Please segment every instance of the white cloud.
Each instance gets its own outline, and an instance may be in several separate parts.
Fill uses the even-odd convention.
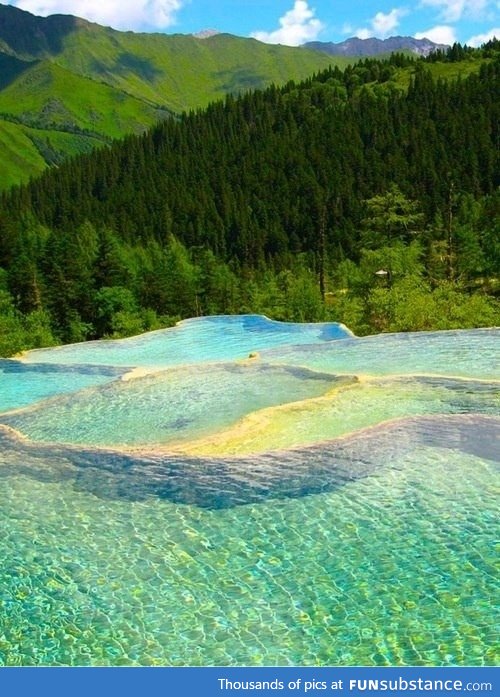
[[[256,39],[265,43],[282,44],[292,46],[298,46],[308,41],[312,41],[316,39],[324,27],[323,23],[315,17],[315,9],[310,8],[306,0],[295,0],[293,8],[284,14],[279,20],[280,28],[272,32],[260,31],[253,32],[251,36]]]
[[[452,45],[458,40],[454,28],[446,25],[439,25],[429,29],[429,30],[417,33],[413,37],[417,39],[428,39],[435,43],[447,45]]]
[[[390,36],[399,25],[401,18],[409,12],[403,8],[395,8],[388,13],[378,12],[371,21],[369,27],[356,30],[355,35],[356,36],[361,39],[366,39],[371,37],[384,38]]]
[[[473,36],[465,43],[469,46],[478,47],[487,42],[495,38],[500,39],[500,26],[485,33]]]
[[[175,16],[185,3],[185,0],[14,0],[11,4],[36,15],[45,16],[53,14],[70,14],[119,29],[136,29],[140,28],[163,29],[175,24]]]
[[[440,10],[440,16],[446,22],[454,22],[459,21],[462,17],[466,16],[473,19],[480,19],[484,14],[490,4],[491,0],[421,0],[421,6],[435,7]]]

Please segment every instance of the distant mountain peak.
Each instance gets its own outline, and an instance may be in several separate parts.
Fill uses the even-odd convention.
[[[447,49],[449,46],[442,44],[437,44],[426,38],[422,39],[418,39],[406,36],[395,36],[385,39],[379,39],[374,37],[366,39],[361,39],[356,37],[350,38],[340,43],[326,42],[309,42],[303,45],[306,48],[323,52],[331,55],[352,57],[371,56],[398,51],[411,51],[417,55],[422,56],[426,56],[433,51]]]
[[[221,33],[220,31],[213,29],[205,29],[193,34],[194,37],[200,39],[206,39],[212,37]]]

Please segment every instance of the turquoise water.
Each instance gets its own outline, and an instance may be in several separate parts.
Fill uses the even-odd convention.
[[[242,421],[235,427],[219,431],[214,437],[190,443],[186,450],[192,454],[211,455],[239,455],[287,449],[329,440],[388,421],[416,415],[471,414],[500,415],[500,383],[436,377],[393,377],[375,378],[352,381],[346,375],[344,384],[337,378],[339,387],[334,396],[293,404],[252,416]]]
[[[303,369],[254,363],[242,364],[214,364],[207,367],[193,366],[166,371],[124,382],[119,381],[67,395],[0,417],[0,421],[36,441],[82,444],[100,446],[169,446],[200,439],[197,450],[203,454],[239,454],[281,449],[324,441],[389,420],[413,415],[474,413],[496,415],[500,413],[500,384],[442,378],[380,378],[360,382],[348,377],[340,378]],[[334,388],[339,388],[334,399],[327,398],[319,402],[313,398],[323,396]],[[265,412],[259,419],[255,413],[262,409],[279,405],[283,408]],[[242,420],[246,415],[252,415],[248,421]]]
[[[78,395],[64,396],[9,416],[0,417],[0,421],[20,431],[35,440],[105,445],[147,445],[197,437],[228,426],[247,414],[263,408],[322,395],[337,383],[332,376],[289,367],[269,366],[250,362],[246,364],[218,364],[175,369],[127,381],[116,381],[101,387],[81,391]]]
[[[499,660],[498,568],[500,425],[498,394],[499,330],[484,330],[354,338],[336,325],[282,325],[258,317],[196,319],[177,328],[121,342],[107,342],[32,352],[0,374],[2,408],[29,406],[0,416],[0,665],[496,665]],[[123,367],[154,366],[162,370],[123,381]],[[240,361],[254,351],[258,358]]]
[[[479,427],[472,422],[462,427],[449,423],[447,448],[425,443],[426,425],[414,441],[415,422],[345,446],[344,456],[363,470],[349,480],[347,466],[333,489],[293,498],[272,497],[241,506],[206,508],[155,496],[142,499],[92,494],[73,471],[51,481],[25,466],[30,456],[13,456],[11,472],[0,478],[2,537],[2,635],[0,653],[5,664],[152,665],[336,665],[401,665],[494,664],[498,659],[494,600],[498,591],[495,544],[498,530],[495,465],[481,453],[463,451],[452,446]],[[25,462],[24,473],[12,474],[16,461]],[[309,465],[327,455],[310,451]],[[372,453],[369,471],[363,461]]]
[[[343,341],[304,347],[294,346],[263,352],[263,360],[296,365],[302,365],[315,370],[345,374],[353,373],[374,375],[409,374],[432,374],[473,378],[500,379],[500,329],[480,329],[475,330],[407,333],[403,334],[391,334],[347,339]]]
[[[33,350],[25,355],[25,361],[67,364],[81,363],[120,366],[167,366],[248,358],[249,353],[279,346],[328,342],[352,336],[351,332],[342,325],[336,323],[318,324],[300,324],[277,322],[258,315],[240,315],[197,318],[180,322],[176,327],[152,332],[136,337],[115,341],[96,341],[50,349]]]
[[[28,365],[16,360],[0,360],[0,412],[22,407],[52,396],[70,392],[75,392],[88,386],[102,384],[113,380],[125,371],[111,367],[77,366],[66,366],[39,364]]]

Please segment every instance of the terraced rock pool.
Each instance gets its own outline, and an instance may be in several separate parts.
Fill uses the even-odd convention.
[[[500,331],[495,329],[377,336],[357,339],[343,325],[288,325],[253,316],[192,319],[173,328],[117,342],[99,342],[30,352],[18,360],[0,360],[0,665],[492,665],[498,663],[498,545]]]

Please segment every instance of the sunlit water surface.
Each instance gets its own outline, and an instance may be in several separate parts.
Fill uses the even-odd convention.
[[[498,663],[498,475],[500,423],[498,404],[499,331],[489,330],[352,338],[341,325],[284,325],[248,315],[242,318],[207,318],[121,342],[105,342],[32,352],[19,361],[0,362],[0,609],[0,664],[13,665],[489,665]],[[124,370],[143,366],[159,371],[124,380]]]
[[[7,360],[0,359],[0,412],[23,407],[49,397],[76,391],[89,386],[102,384],[114,380],[126,370],[107,366],[103,367],[79,365],[64,366],[45,364],[27,364],[13,359]]]
[[[77,363],[120,366],[169,366],[246,358],[249,353],[279,346],[327,342],[352,336],[351,332],[341,324],[300,324],[277,322],[258,315],[242,315],[238,316],[218,316],[197,318],[183,321],[173,328],[151,332],[141,336],[115,341],[97,341],[29,352],[25,357],[25,361],[68,364]]]
[[[285,366],[267,366],[257,363],[243,365],[231,364],[198,365],[166,371],[126,381],[115,381],[103,387],[83,390],[76,395],[68,395],[3,418],[2,422],[16,428],[34,440],[67,442],[97,445],[134,445],[162,443],[183,438],[196,437],[215,431],[232,423],[242,416],[266,407],[323,395],[337,383],[333,376]]]
[[[306,347],[292,346],[263,352],[263,359],[294,365],[303,365],[315,370],[347,374],[392,375],[427,374],[473,378],[500,379],[500,331],[496,329],[477,329],[479,330],[427,332],[391,334],[349,339],[325,345],[321,344]]]

